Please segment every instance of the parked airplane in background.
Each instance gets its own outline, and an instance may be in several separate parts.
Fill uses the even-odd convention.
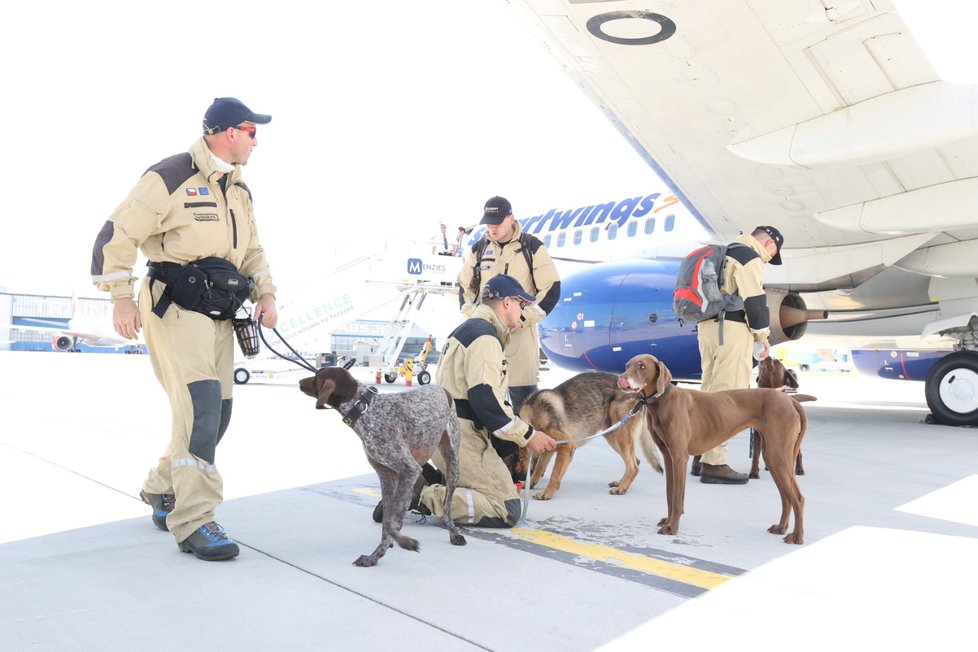
[[[99,317],[94,316],[82,317],[76,316],[76,299],[72,296],[70,316],[66,323],[62,321],[32,318],[22,318],[11,324],[10,329],[51,334],[51,347],[58,352],[78,351],[78,344],[100,348],[121,348],[128,347],[132,350],[143,344],[141,337],[136,340],[127,340],[118,335],[112,327],[112,318],[103,316]]]
[[[861,337],[921,346],[919,337],[951,340],[954,350],[930,368],[925,389],[928,405],[940,423],[978,425],[978,201],[978,88],[943,81],[889,1],[829,5],[802,0],[757,3],[740,0],[693,0],[681,3],[631,3],[628,11],[611,10],[606,3],[521,0],[511,4],[526,25],[618,128],[716,242],[728,242],[759,224],[773,224],[785,235],[784,265],[765,269],[774,343],[797,338],[804,333]],[[542,343],[554,362],[574,367],[619,370],[631,355],[648,351],[664,359],[678,377],[696,377],[699,372],[693,326],[679,322],[671,312],[671,291],[677,260],[657,259],[600,264],[562,281],[563,300],[543,325]],[[825,311],[829,319],[809,324],[808,319]]]

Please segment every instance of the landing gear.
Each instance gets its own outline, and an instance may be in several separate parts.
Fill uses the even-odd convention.
[[[925,395],[927,403],[936,421],[940,424],[958,426],[978,426],[978,351],[959,351],[947,355],[934,365],[925,383]]]
[[[245,384],[249,381],[250,377],[250,373],[247,369],[243,368],[237,368],[234,372],[233,379],[235,384]]]
[[[383,375],[387,383],[393,383],[397,380],[398,376],[398,372],[389,372]]]
[[[431,377],[430,372],[426,371],[422,371],[417,377],[419,385],[428,385],[431,381]]]

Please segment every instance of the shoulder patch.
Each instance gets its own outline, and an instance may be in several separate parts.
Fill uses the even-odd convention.
[[[760,258],[759,254],[750,247],[739,243],[736,243],[729,246],[726,253],[727,256],[732,258],[742,265],[745,265],[753,259]]]
[[[480,318],[475,318],[463,322],[451,335],[464,346],[467,347],[478,338],[489,334],[497,340],[502,348],[503,344],[491,323]]]
[[[197,172],[192,163],[192,158],[189,151],[166,158],[147,169],[143,176],[151,172],[157,173],[163,181],[167,189],[168,194],[175,192],[183,183]]]

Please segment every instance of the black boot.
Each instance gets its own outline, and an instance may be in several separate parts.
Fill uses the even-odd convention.
[[[422,467],[422,471],[415,483],[413,490],[411,502],[408,507],[408,511],[416,512],[426,516],[430,514],[430,510],[420,502],[420,496],[422,491],[425,486],[437,484],[444,484],[443,474],[426,462]],[[373,511],[372,517],[375,522],[380,523],[383,521],[383,499],[377,505]]]

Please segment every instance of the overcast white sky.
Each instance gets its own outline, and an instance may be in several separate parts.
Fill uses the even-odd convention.
[[[90,248],[102,224],[146,168],[167,156],[186,150],[198,135],[203,112],[215,96],[232,95],[274,119],[261,129],[245,178],[254,193],[260,231],[279,285],[295,281],[304,285],[333,267],[331,252],[376,249],[385,238],[429,238],[443,219],[452,227],[478,221],[484,200],[497,193],[510,198],[518,217],[662,190],[662,183],[499,0],[308,4],[281,2],[178,2],[14,3],[5,8],[0,30],[0,81],[6,100],[0,104],[0,119],[5,128],[0,171],[6,188],[0,244],[0,286],[9,291],[103,296],[89,284]]]
[[[89,280],[91,245],[102,224],[146,168],[167,156],[186,150],[198,135],[203,112],[215,96],[235,95],[256,111],[274,115],[272,124],[259,128],[259,143],[244,174],[255,195],[260,231],[280,287],[312,284],[334,265],[337,247],[346,259],[356,251],[371,252],[387,238],[429,238],[443,219],[451,227],[478,221],[484,200],[497,193],[510,198],[518,217],[662,190],[662,183],[517,20],[503,0],[378,0],[370,4],[183,0],[162,2],[9,2],[0,21],[0,119],[4,128],[0,175],[4,182],[3,233],[0,237],[0,287],[10,291],[100,296]],[[950,29],[973,27],[975,9],[947,0],[901,0],[901,10],[928,7],[921,18],[935,17],[944,6],[937,42],[956,44],[951,57],[974,73],[976,57],[962,54],[976,39],[951,35]]]

